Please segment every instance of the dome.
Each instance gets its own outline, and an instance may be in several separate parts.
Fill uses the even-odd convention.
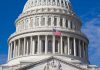
[[[7,64],[12,64],[12,66],[14,61],[15,61],[19,63],[23,61],[25,61],[30,60],[30,56],[33,60],[35,56],[40,56],[38,57],[44,56],[44,58],[46,58],[53,56],[59,56],[62,58],[63,58],[62,56],[69,57],[69,58],[78,60],[84,63],[88,63],[88,52],[87,54],[88,46],[88,40],[86,36],[81,32],[81,22],[79,18],[74,14],[74,12],[71,7],[71,2],[70,4],[69,0],[65,1],[67,0],[28,0],[25,5],[23,10],[19,17],[17,18],[16,23],[16,31],[10,37],[8,41],[9,45],[9,55],[8,59],[9,63]],[[37,57],[34,59],[39,58]],[[48,54],[48,57],[47,56]]]
[[[36,8],[50,7],[56,7],[57,8],[58,7],[68,9],[69,3],[70,3],[69,0],[28,0],[25,5],[23,11],[24,12],[35,9]]]

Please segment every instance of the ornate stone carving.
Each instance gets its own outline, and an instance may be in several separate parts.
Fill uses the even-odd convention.
[[[47,62],[47,63],[44,68],[43,70],[62,70],[62,68],[60,67],[62,67],[59,61],[52,60],[51,62]]]

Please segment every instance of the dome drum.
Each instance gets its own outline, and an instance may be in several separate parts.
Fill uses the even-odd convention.
[[[68,57],[72,59],[74,59],[70,61],[76,60],[80,60],[81,63],[88,63],[88,40],[86,36],[81,32],[81,25],[82,25],[80,20],[73,11],[71,5],[71,3],[67,0],[68,1],[64,0],[28,0],[26,3],[22,13],[18,18],[15,23],[16,23],[16,29],[15,33],[10,36],[8,42],[9,44],[8,63],[13,63],[15,59],[15,61],[19,62],[24,61],[22,60],[23,58],[25,62],[26,61],[31,59],[28,58],[32,56],[32,60],[33,59],[37,56],[47,56],[47,55],[51,57],[54,56],[61,56],[61,58],[63,58],[62,56]],[[58,36],[55,35],[53,30],[55,29],[57,31],[54,31],[60,33],[60,35]]]

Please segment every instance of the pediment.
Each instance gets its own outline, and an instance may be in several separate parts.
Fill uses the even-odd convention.
[[[66,62],[53,57],[51,58],[47,58],[49,59],[42,60],[38,62],[33,63],[24,67],[19,69],[20,70],[83,70],[81,68],[76,66],[73,64],[68,63]]]

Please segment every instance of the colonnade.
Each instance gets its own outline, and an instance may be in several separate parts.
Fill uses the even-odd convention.
[[[69,18],[68,18],[65,16],[61,16],[57,15],[59,16],[53,15],[43,15],[45,16],[41,15],[36,15],[38,16],[31,16],[27,18],[27,17],[18,21],[16,27],[16,31],[19,32],[30,29],[34,29],[38,27],[59,27],[68,29],[77,30],[79,31],[80,30],[80,26],[76,20]]]
[[[34,36],[26,37],[15,40],[11,42],[10,41],[9,48],[8,59],[11,60],[9,59],[15,58],[21,56],[33,55],[38,54],[55,54],[66,55],[70,55],[77,56],[83,58],[87,58],[88,56],[88,49],[87,44],[83,41],[79,39],[72,37],[65,36],[57,37],[51,35],[47,35],[43,36],[45,35],[41,36],[43,35],[37,35],[39,36]]]

